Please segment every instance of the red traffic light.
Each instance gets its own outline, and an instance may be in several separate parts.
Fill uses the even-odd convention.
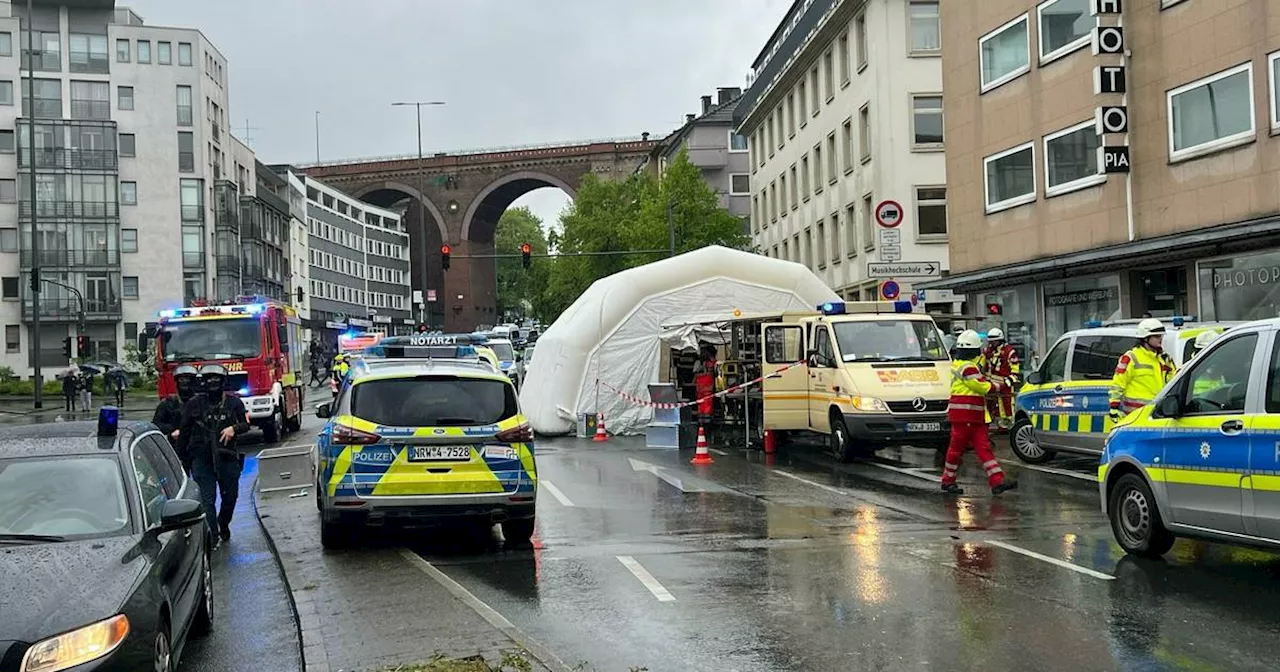
[[[450,258],[451,248],[448,244],[441,245],[441,256],[442,268],[446,270],[450,269]]]
[[[426,324],[422,324],[420,323],[417,328],[418,333],[424,333],[428,331],[428,328]]]
[[[521,246],[521,250],[522,254],[527,255],[531,254],[531,245],[528,243],[523,243]]]
[[[988,313],[992,315],[1002,315],[1002,308],[1001,304],[997,303],[991,303],[987,305]]]
[[[446,244],[441,246],[441,253],[445,255],[449,255],[451,252],[451,247]]]

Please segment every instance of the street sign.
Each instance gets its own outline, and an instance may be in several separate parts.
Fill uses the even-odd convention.
[[[893,228],[880,228],[878,231],[878,256],[881,261],[888,262],[895,262],[901,260],[901,230]]]
[[[875,211],[875,219],[882,227],[889,228],[896,228],[902,223],[903,217],[903,213],[902,206],[894,200],[885,200],[877,205]]]
[[[880,285],[881,294],[885,300],[896,300],[900,294],[900,286],[893,280],[887,280]]]
[[[436,290],[432,289],[427,289],[427,302],[437,302],[437,294]]]
[[[941,264],[937,262],[923,262],[867,262],[867,277],[883,278],[900,277],[941,277]]]

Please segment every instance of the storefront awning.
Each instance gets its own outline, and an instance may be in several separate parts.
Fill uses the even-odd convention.
[[[1172,263],[1254,249],[1280,243],[1280,216],[1263,218],[1152,238],[1025,262],[954,275],[936,280],[914,283],[915,289],[948,289],[966,293],[986,290],[1018,283],[1052,280],[1163,263]]]

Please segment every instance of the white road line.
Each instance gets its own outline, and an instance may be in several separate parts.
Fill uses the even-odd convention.
[[[928,473],[919,473],[919,468],[904,468],[873,461],[867,461],[862,463],[918,478],[934,482],[941,482],[941,476],[935,475]]]
[[[540,480],[541,485],[562,505],[566,507],[575,507],[574,503],[556,486],[550,481],[544,478]]]
[[[1019,464],[1019,468],[1029,469],[1046,473],[1064,476],[1097,483],[1098,480],[1096,474],[1084,474],[1067,470],[1028,464]]]
[[[718,449],[712,448],[707,449],[713,453],[723,456],[728,456],[728,452]]]
[[[402,548],[399,553],[412,565],[433,579],[454,596],[469,607],[494,627],[499,629],[513,641],[548,667],[559,672],[568,672],[572,669],[537,641],[529,637],[507,619],[429,562],[407,549]]]
[[[1014,552],[1083,574],[1102,580],[1115,580],[1114,576],[1076,565],[1059,559],[1044,555],[1010,544],[996,540],[986,540],[984,543]]]
[[[619,561],[661,602],[671,602],[676,601],[676,598],[642,566],[631,556],[616,556]]]
[[[769,471],[771,473],[783,476],[836,494],[845,495],[850,494],[845,491],[835,487],[819,483],[799,476],[780,469],[775,468]]]

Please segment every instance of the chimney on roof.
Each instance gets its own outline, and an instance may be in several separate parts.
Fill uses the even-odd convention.
[[[696,116],[695,114],[689,113],[690,114],[686,114],[686,123],[693,122]]]
[[[718,105],[723,105],[732,101],[741,96],[742,92],[741,88],[737,87],[722,87],[718,89]]]
[[[650,132],[643,132],[642,135],[642,141],[646,142],[649,141]]]
[[[712,107],[712,96],[706,95],[701,97],[702,110],[702,114],[705,115],[709,113]]]

